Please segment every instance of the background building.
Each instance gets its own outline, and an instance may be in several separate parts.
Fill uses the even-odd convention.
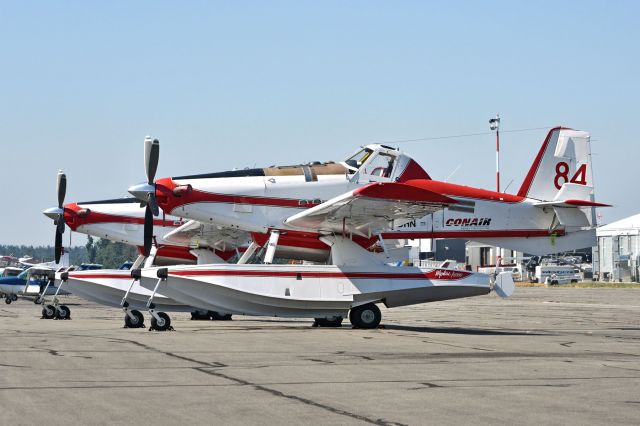
[[[605,281],[640,282],[640,214],[638,214],[601,227],[597,229],[598,245],[593,250],[594,271],[598,274],[600,280]]]

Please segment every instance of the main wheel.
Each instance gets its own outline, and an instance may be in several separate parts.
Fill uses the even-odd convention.
[[[41,297],[36,297],[34,300],[34,304],[41,304],[42,302],[42,301]]]
[[[232,314],[221,314],[217,312],[211,311],[210,310],[210,314],[211,320],[218,321],[228,321],[232,320]]]
[[[5,299],[5,303],[7,304],[11,304],[12,302],[12,300],[8,295]]]
[[[343,319],[340,315],[335,317],[327,318],[315,318],[315,324],[319,327],[341,327],[341,326]]]
[[[52,319],[54,318],[56,314],[56,310],[54,306],[52,305],[45,305],[42,310],[42,318],[45,319]]]
[[[16,294],[12,294],[11,297],[12,301],[16,301],[18,300],[18,296]]]
[[[59,305],[56,310],[55,314],[55,318],[59,320],[63,320],[70,319],[70,309],[65,305]]]
[[[131,318],[131,316],[127,314],[125,316],[125,326],[128,328],[139,328],[144,327],[144,317],[142,313],[140,311],[136,310],[131,310],[130,313],[134,318]]]
[[[210,312],[208,311],[203,311],[197,310],[191,312],[191,320],[209,320],[210,316]]]
[[[351,309],[349,316],[350,321],[355,328],[372,329],[377,328],[381,320],[381,311],[374,303],[369,303]]]
[[[159,320],[152,315],[151,319],[151,323],[152,329],[159,331],[165,331],[170,329],[171,324],[171,320],[168,314],[161,312],[157,313]]]

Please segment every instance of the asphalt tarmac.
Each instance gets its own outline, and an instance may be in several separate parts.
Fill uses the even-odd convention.
[[[70,321],[43,320],[36,305],[23,299],[10,305],[0,304],[0,423],[8,425],[32,424],[55,425],[82,424],[367,424],[561,424],[640,424],[640,289],[519,288],[511,299],[503,300],[493,295],[387,310],[383,309],[383,328],[375,330],[353,330],[347,321],[340,329],[311,328],[309,320],[239,317],[229,322],[191,321],[188,314],[171,314],[176,331],[162,332],[123,328],[123,312],[70,297],[64,301],[72,310]]]

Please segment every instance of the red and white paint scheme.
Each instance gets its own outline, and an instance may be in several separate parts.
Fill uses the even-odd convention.
[[[117,199],[75,203],[68,203],[62,207],[64,224],[73,231],[135,246],[142,252],[144,241],[144,218],[145,210],[135,198]],[[66,273],[64,280],[66,289],[83,298],[108,306],[125,308],[125,324],[129,327],[141,327],[144,323],[144,318],[138,309],[147,309],[146,305],[151,295],[151,291],[141,287],[136,279],[132,281],[130,270],[101,270],[97,271],[77,271]],[[167,216],[153,221],[154,233],[157,237],[153,260],[156,265],[206,263],[222,263],[237,253],[235,249],[248,244],[249,234],[236,231],[219,233],[215,246],[222,249],[204,248],[182,244],[168,243],[163,237],[186,223],[182,219]],[[171,299],[161,294],[154,294],[156,308],[164,312],[193,312],[194,319],[219,314],[202,312],[195,306],[189,306]],[[43,213],[55,221],[61,212],[60,208],[49,208]],[[140,256],[136,262],[136,267],[141,265],[144,257]],[[58,274],[59,280],[62,274]]]
[[[144,220],[145,208],[141,207],[138,199],[130,197],[125,198],[64,204],[64,222],[72,231],[127,244],[135,246],[142,252],[144,236]],[[185,239],[179,240],[175,231],[185,224],[185,220],[172,216],[166,215],[153,220],[155,238],[157,251],[155,260],[157,265],[195,263],[200,256],[202,262],[208,263],[223,262],[237,253],[234,249],[248,245],[249,234],[236,231],[218,234],[214,248],[202,248],[185,243]],[[44,210],[45,215],[55,220],[57,215],[56,208]],[[169,242],[165,236],[170,233],[174,233],[173,242]]]
[[[362,328],[374,328],[380,323],[381,314],[375,303],[383,302],[387,307],[393,307],[488,294],[491,290],[489,275],[459,270],[390,266],[349,239],[337,236],[323,238],[325,244],[331,245],[333,265],[253,265],[241,264],[182,266],[142,269],[141,286],[159,291],[173,299],[191,303],[198,303],[203,309],[218,310],[240,314],[274,316],[315,318],[320,325],[339,325],[348,312],[352,325]],[[497,284],[503,297],[513,293],[513,283],[508,273],[498,276]]]
[[[145,202],[152,193],[164,213],[195,221],[188,226],[210,226],[251,232],[253,241],[264,247],[268,242],[275,247],[274,256],[319,261],[328,260],[329,248],[321,239],[326,235],[346,235],[365,249],[390,239],[439,238],[463,238],[539,255],[592,246],[596,241],[593,208],[606,205],[594,202],[589,133],[558,127],[549,132],[518,193],[514,195],[433,180],[413,159],[398,150],[382,145],[368,145],[342,162],[314,163],[292,166],[242,170],[158,179],[152,184],[135,185],[128,191]],[[199,243],[207,245],[207,239],[199,233]],[[165,237],[170,243],[174,236],[170,234]]]

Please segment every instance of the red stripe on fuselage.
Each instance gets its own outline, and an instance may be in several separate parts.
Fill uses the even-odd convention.
[[[144,217],[140,217],[117,215],[104,213],[91,209],[87,215],[83,217],[78,216],[76,213],[84,208],[75,203],[70,203],[64,206],[64,214],[65,222],[74,232],[79,226],[103,223],[126,223],[144,225]],[[167,227],[176,227],[181,225],[183,223],[174,223],[174,221],[169,220],[153,219],[154,226]]]
[[[68,278],[85,279],[133,279],[128,272],[125,274],[114,274],[102,273],[88,274],[76,273],[78,274],[70,273]]]
[[[201,276],[237,276],[299,278],[317,278],[362,279],[403,279],[416,280],[420,279],[455,280],[461,280],[471,275],[472,273],[464,271],[440,269],[436,269],[428,272],[416,273],[382,273],[360,272],[334,272],[312,271],[270,271],[248,270],[205,270],[183,271],[169,271],[169,275],[182,277]]]
[[[167,212],[171,212],[176,208],[184,205],[203,202],[214,203],[245,204],[266,206],[273,207],[282,207],[306,209],[319,204],[311,202],[311,199],[293,199],[234,194],[213,193],[194,189],[177,197],[172,191],[179,185],[170,178],[163,178],[156,181],[156,196],[160,207]]]
[[[487,230],[433,231],[419,232],[405,231],[407,232],[400,231],[384,232],[381,234],[383,238],[391,239],[396,238],[413,239],[426,238],[461,238],[465,239],[482,238],[520,238],[535,237],[564,236],[566,232],[562,229],[554,231],[531,229],[527,230],[523,229],[521,230],[497,230],[491,231]]]

